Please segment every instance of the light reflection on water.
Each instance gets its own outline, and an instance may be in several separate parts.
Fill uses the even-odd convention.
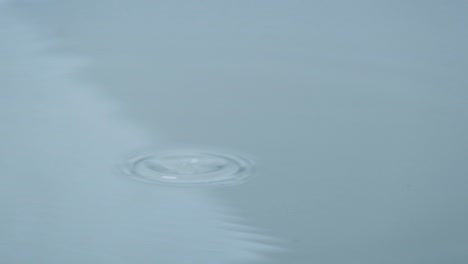
[[[2,94],[0,101],[1,138],[0,143],[0,166],[2,170],[0,189],[0,206],[3,211],[0,220],[0,263],[126,263],[245,263],[268,260],[268,255],[279,249],[280,241],[249,224],[249,220],[202,189],[187,189],[165,188],[133,181],[115,174],[112,169],[127,153],[146,146],[159,144],[152,137],[118,117],[118,106],[98,93],[93,85],[79,81],[78,73],[83,64],[81,59],[59,53],[52,48],[58,46],[38,29],[16,17],[11,10],[0,7],[0,51],[2,55],[0,82]]]

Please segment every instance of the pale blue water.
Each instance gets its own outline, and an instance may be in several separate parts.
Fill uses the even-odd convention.
[[[0,1],[0,193],[0,263],[14,264],[97,263],[122,264],[245,263],[362,263],[466,263],[468,259],[468,178],[468,80],[468,36],[466,32],[468,4],[462,1],[248,1],[13,1]],[[125,162],[174,149],[187,149],[238,157],[246,164],[190,155],[175,159],[147,159],[131,174],[151,182],[137,181],[120,172]],[[240,164],[249,168],[239,184],[213,184],[237,179]],[[171,185],[151,184],[162,179],[173,181]],[[256,173],[250,177],[251,162],[256,164]]]

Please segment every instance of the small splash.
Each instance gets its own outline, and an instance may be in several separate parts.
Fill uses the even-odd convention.
[[[168,152],[138,157],[130,160],[125,167],[125,172],[137,180],[141,180],[147,182],[174,185],[217,185],[242,183],[248,177],[253,173],[253,163],[246,159],[236,156],[227,154],[190,151],[180,151],[178,152]]]

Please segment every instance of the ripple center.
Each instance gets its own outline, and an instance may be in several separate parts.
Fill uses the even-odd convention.
[[[237,156],[226,154],[189,151],[180,151],[176,152],[170,152],[158,153],[135,158],[130,160],[125,168],[126,172],[135,179],[153,183],[177,185],[202,185],[225,184],[232,184],[239,183],[252,174],[253,168],[253,164],[249,161],[243,158]]]

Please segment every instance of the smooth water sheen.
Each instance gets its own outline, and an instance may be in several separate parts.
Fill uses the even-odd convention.
[[[344,264],[468,264],[468,45],[468,1],[404,0],[334,0],[330,1],[278,0],[234,1],[204,0],[117,1],[113,0],[0,0],[0,264]],[[246,153],[249,165],[239,174],[239,162],[217,157],[181,154],[167,158],[161,149],[217,150],[203,153]],[[251,160],[259,165],[254,177],[243,177],[242,184],[210,189],[203,186],[236,181],[250,171]],[[126,168],[129,173],[122,176],[121,166],[135,155]]]

